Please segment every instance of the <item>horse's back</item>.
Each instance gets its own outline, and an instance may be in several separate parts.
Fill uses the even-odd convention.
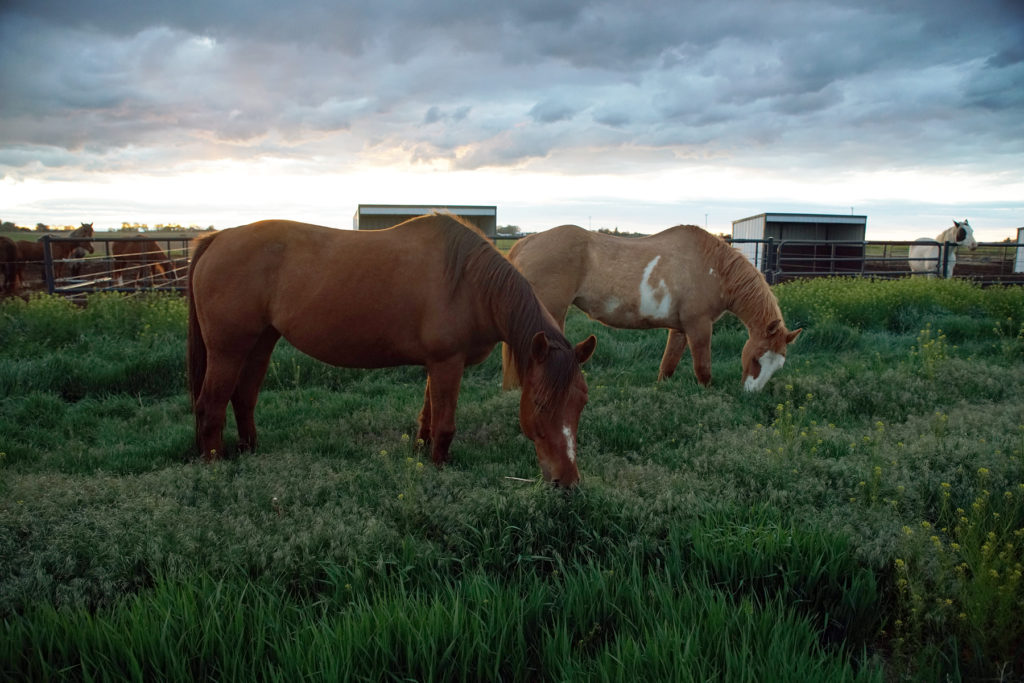
[[[523,238],[515,243],[509,253],[509,260],[530,279],[530,272],[564,272],[579,264],[580,259],[589,248],[593,234],[578,226],[566,224]]]

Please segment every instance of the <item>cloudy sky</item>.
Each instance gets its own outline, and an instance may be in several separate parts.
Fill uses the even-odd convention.
[[[0,6],[0,218],[24,225],[95,222],[98,229],[132,222],[229,226],[276,216],[347,228],[359,203],[496,204],[499,222],[534,231],[565,223],[651,232],[684,222],[728,233],[733,220],[768,211],[866,214],[871,239],[904,239],[940,233],[955,218],[969,218],[980,240],[1002,240],[1024,224],[1024,4],[1017,0],[772,2],[763,0],[705,2],[546,0],[355,0],[179,0],[159,3],[116,0],[5,0]]]

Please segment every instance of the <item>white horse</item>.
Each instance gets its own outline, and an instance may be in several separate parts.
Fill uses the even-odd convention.
[[[948,250],[948,257],[945,267],[944,277],[948,279],[952,276],[956,260],[956,254],[958,246],[965,246],[971,250],[977,249],[978,244],[967,219],[961,222],[954,220],[954,225],[941,233],[934,239],[920,238],[909,248],[908,259],[912,274],[925,274],[929,276],[934,276],[938,273],[940,250],[945,243],[952,243],[956,245]]]

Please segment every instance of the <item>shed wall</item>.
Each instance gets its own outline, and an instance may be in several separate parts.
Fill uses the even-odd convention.
[[[356,213],[353,218],[353,230],[376,230],[389,228],[417,216],[427,215],[435,211],[447,211],[474,225],[486,235],[493,238],[497,233],[496,206],[451,206],[429,205],[420,206],[406,205],[359,205]]]
[[[1024,273],[1024,246],[1017,248],[1014,264],[1014,273]],[[1024,245],[1024,227],[1022,227],[1017,229],[1017,243],[1020,245]]]
[[[747,239],[764,239],[765,215],[761,215],[733,222],[733,238],[738,240]],[[734,245],[752,263],[760,270],[762,269],[763,251],[758,244],[740,242]]]

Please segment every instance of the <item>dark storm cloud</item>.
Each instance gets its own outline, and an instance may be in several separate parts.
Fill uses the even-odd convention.
[[[459,168],[519,165],[567,150],[706,147],[710,154],[800,157],[806,151],[820,164],[822,150],[844,149],[843,164],[874,163],[887,155],[910,159],[940,159],[946,153],[984,164],[991,145],[1000,142],[1001,159],[1019,154],[1024,143],[1024,22],[1019,3],[905,2],[898,3],[814,2],[633,3],[535,0],[495,4],[461,0],[374,2],[250,1],[127,3],[117,0],[8,0],[0,11],[0,174],[32,165],[129,165],[139,157],[124,150],[151,149],[147,159],[252,158],[267,155],[330,158],[349,164],[365,152],[386,152],[422,162],[445,161]]]

